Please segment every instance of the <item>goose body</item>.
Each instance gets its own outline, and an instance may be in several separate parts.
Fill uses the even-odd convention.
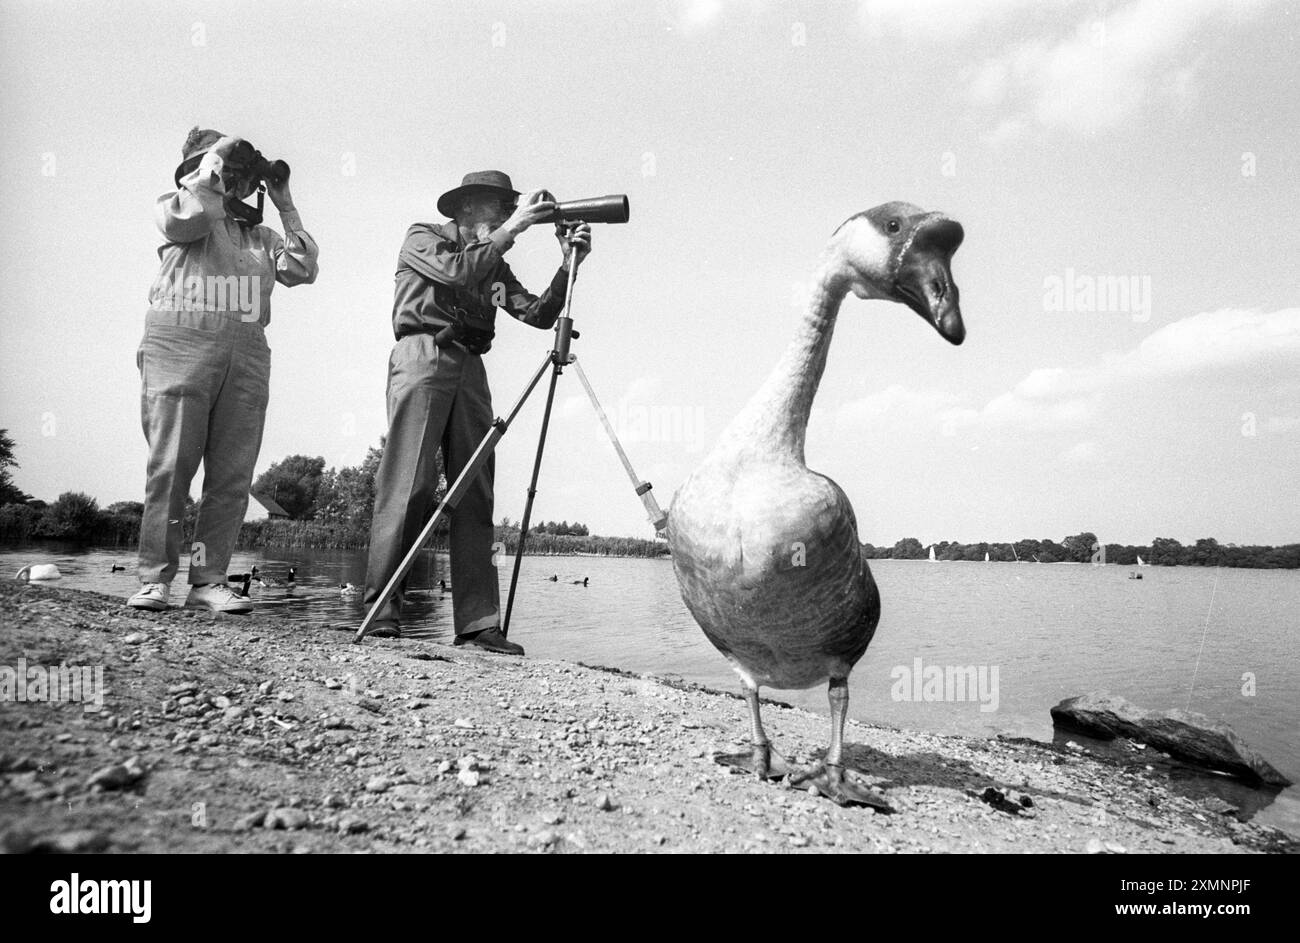
[[[834,481],[794,462],[746,460],[720,450],[683,486],[674,500],[669,523],[673,562],[685,603],[711,643],[754,685],[803,690],[838,676],[844,677],[863,654],[875,630],[880,610],[879,595],[857,540],[856,520],[846,495]]]
[[[831,743],[824,762],[797,776],[841,804],[853,802],[889,809],[884,797],[844,777],[841,736],[847,711],[847,677],[872,640],[881,613],[880,597],[859,543],[856,516],[844,491],[833,480],[806,467],[804,448],[808,417],[825,365],[839,307],[847,293],[909,305],[951,343],[960,345],[965,333],[948,262],[964,235],[956,222],[903,203],[888,203],[850,218],[834,234],[817,271],[807,310],[777,367],[673,498],[667,536],[684,602],[708,638],[738,673],[750,713],[752,751],[717,759],[770,778],[789,771],[771,749],[759,716],[758,688],[805,689],[827,681],[832,715]]]
[[[24,566],[16,573],[14,579],[20,581],[40,581],[61,579],[62,575],[56,564],[36,564]]]

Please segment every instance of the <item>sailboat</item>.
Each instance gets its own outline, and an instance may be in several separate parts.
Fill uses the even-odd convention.
[[[1137,566],[1141,567],[1150,565],[1144,561],[1139,554],[1137,557]]]
[[[929,551],[929,558],[930,562],[936,562],[936,558],[934,546],[932,545]]]
[[[984,562],[990,562],[989,552],[986,552],[984,559]]]

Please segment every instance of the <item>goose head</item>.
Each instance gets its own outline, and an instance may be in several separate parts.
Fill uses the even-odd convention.
[[[941,213],[925,211],[911,204],[897,201],[879,205],[849,218],[836,231],[834,243],[846,288],[861,299],[882,299],[904,304],[925,319],[946,340],[957,346],[966,338],[960,311],[958,290],[951,273],[951,258],[965,236],[962,225]]]

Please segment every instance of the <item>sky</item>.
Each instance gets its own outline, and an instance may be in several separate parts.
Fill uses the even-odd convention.
[[[950,214],[967,232],[953,264],[969,338],[952,348],[904,306],[847,299],[809,426],[807,463],[839,482],[855,505],[862,541],[1003,540],[1094,532],[1105,542],[1145,543],[1158,536],[1269,544],[1300,542],[1300,95],[1300,4],[1278,0],[814,2],[224,2],[4,3],[0,8],[0,210],[0,425],[16,440],[15,484],[45,501],[72,489],[108,503],[142,499],[146,456],[135,358],[161,239],[151,219],[193,124],[238,135],[291,164],[294,200],[322,251],[317,283],[273,292],[271,398],[258,472],[290,454],[323,455],[328,467],[357,464],[386,431],[384,398],[396,253],[411,222],[440,222],[435,200],[471,170],[504,169],[521,189],[544,186],[565,199],[626,192],[631,222],[598,226],[573,299],[577,353],[636,467],[665,505],[773,367],[803,314],[801,301],[826,239],[847,216],[896,198]],[[561,377],[533,520],[585,521],[593,533],[650,537],[653,532],[572,370]],[[551,336],[501,316],[487,365],[497,414],[505,415],[550,347]],[[496,517],[521,515],[543,405],[535,394],[498,448]],[[506,257],[525,285],[540,292],[560,259],[549,226],[526,232]]]

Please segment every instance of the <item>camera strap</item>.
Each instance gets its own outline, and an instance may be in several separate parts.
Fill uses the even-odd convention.
[[[264,217],[264,202],[265,186],[259,186],[257,192],[257,203],[255,207],[241,201],[231,201],[226,204],[227,213],[234,217],[240,225],[254,227],[262,224]]]

